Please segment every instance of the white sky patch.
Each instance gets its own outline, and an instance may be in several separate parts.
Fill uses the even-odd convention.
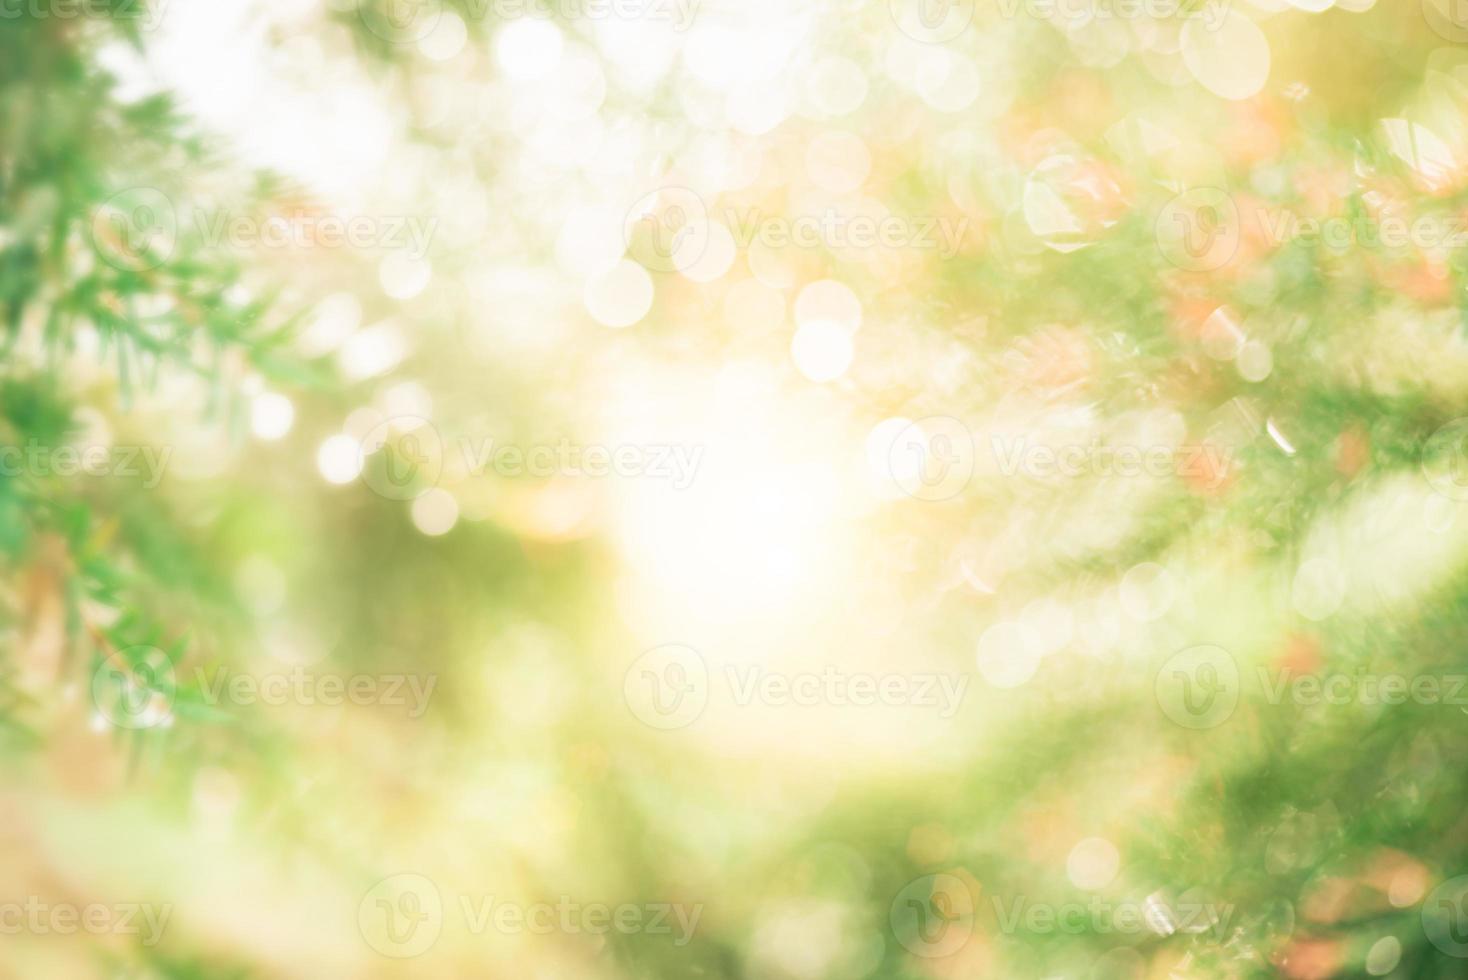
[[[334,204],[350,208],[375,199],[383,179],[402,179],[389,168],[395,125],[383,106],[391,103],[377,97],[348,49],[330,64],[303,64],[302,57],[281,58],[270,37],[307,37],[324,26],[324,13],[298,2],[264,4],[253,0],[171,0],[148,47],[148,63],[160,84],[176,93],[186,109],[209,131],[227,138],[247,166],[271,169],[297,179]],[[320,84],[320,73],[333,73],[332,84]],[[295,76],[281,70],[284,62],[301,72]]]

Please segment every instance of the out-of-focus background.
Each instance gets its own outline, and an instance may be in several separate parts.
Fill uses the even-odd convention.
[[[1001,978],[1460,977],[1468,958],[1468,606],[1468,320],[1468,16],[1442,0],[0,0],[0,975],[11,977]]]

